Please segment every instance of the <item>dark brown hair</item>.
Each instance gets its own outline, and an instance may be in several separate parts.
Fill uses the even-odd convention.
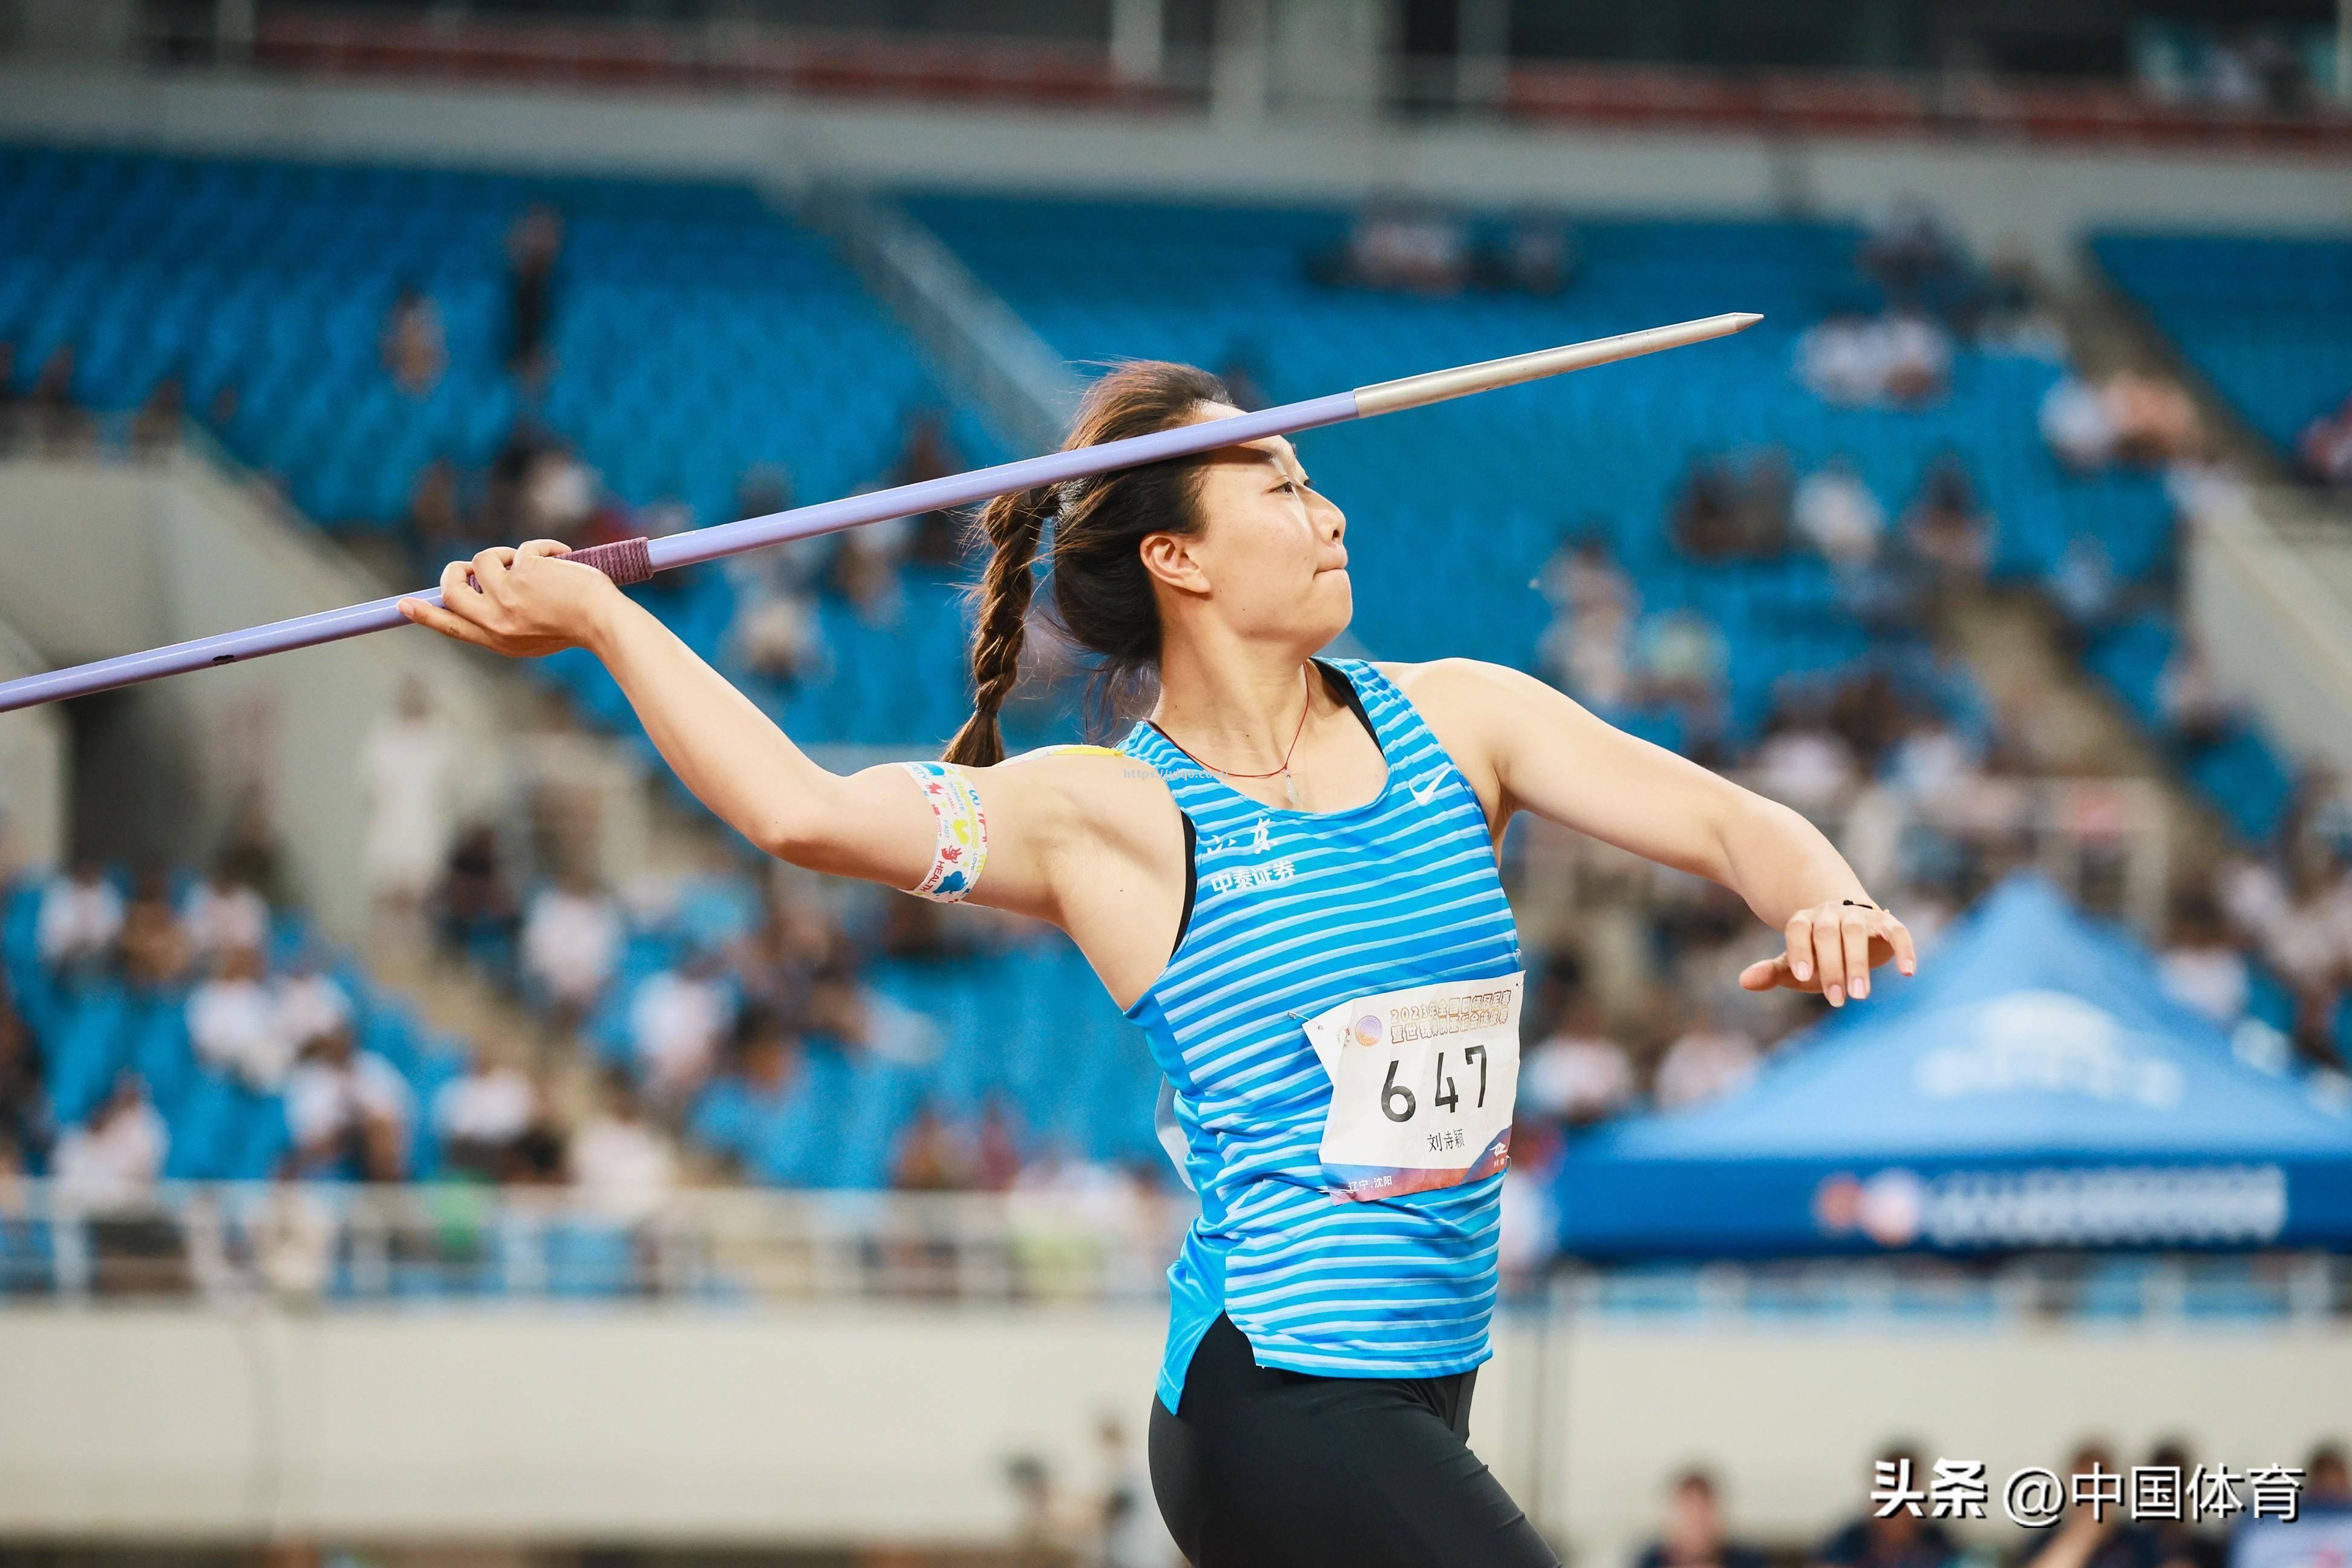
[[[1162,630],[1152,584],[1139,557],[1139,542],[1151,532],[1193,533],[1199,529],[1198,477],[1206,457],[1169,459],[998,497],[982,509],[977,523],[992,552],[975,594],[979,604],[971,651],[975,710],[943,753],[948,762],[984,767],[1003,760],[998,714],[1016,681],[1038,550],[1048,519],[1054,526],[1046,561],[1053,614],[1062,631],[1097,659],[1097,676],[1106,692],[1119,692],[1158,664]],[[1080,403],[1065,451],[1188,424],[1200,405],[1231,401],[1220,378],[1191,365],[1155,361],[1122,362],[1090,386]]]

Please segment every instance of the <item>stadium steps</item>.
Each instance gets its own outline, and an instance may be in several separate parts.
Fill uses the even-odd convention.
[[[1999,587],[1956,605],[1954,636],[1975,675],[2000,708],[2021,716],[2031,733],[2030,744],[2047,752],[2050,765],[2062,773],[2081,777],[2143,778],[2162,786],[2173,881],[2204,879],[2226,844],[2221,824],[2210,807],[2185,789],[2179,777],[2148,742],[2147,733],[2064,648],[2058,637],[2058,614],[2038,590],[2024,587]]]

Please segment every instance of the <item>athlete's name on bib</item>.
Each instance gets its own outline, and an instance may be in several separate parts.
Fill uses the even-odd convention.
[[[1393,1044],[1502,1026],[1507,1020],[1513,998],[1512,991],[1501,990],[1400,1006],[1391,1010],[1389,1037]]]

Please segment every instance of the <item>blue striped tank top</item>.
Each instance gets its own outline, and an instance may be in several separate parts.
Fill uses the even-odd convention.
[[[1149,724],[1138,724],[1118,749],[1154,767],[1194,826],[1195,900],[1171,961],[1126,1016],[1143,1026],[1162,1075],[1163,1136],[1201,1205],[1169,1274],[1172,1311],[1157,1393],[1175,1414],[1193,1350],[1221,1310],[1245,1333],[1260,1364],[1323,1375],[1422,1378],[1464,1371],[1485,1361],[1496,1289],[1500,1163],[1456,1184],[1365,1200],[1340,1198],[1319,1154],[1333,1085],[1303,1025],[1344,1002],[1411,986],[1512,976],[1521,968],[1518,941],[1476,795],[1408,699],[1365,660],[1327,660],[1354,689],[1389,767],[1380,795],[1355,809],[1321,813],[1269,807],[1218,780]]]

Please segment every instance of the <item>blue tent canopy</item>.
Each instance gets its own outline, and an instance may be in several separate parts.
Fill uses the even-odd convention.
[[[2301,1246],[2352,1241],[2352,1111],[2311,1079],[2242,1061],[2219,1026],[2163,993],[2153,957],[2129,935],[2079,913],[2043,874],[2024,871],[2008,879],[1953,925],[1908,981],[1882,967],[1871,997],[1832,1016],[1777,1053],[1745,1090],[1685,1112],[1627,1118],[1572,1143],[1557,1179],[1564,1249],[1583,1256],[1766,1256],[2007,1247]]]

